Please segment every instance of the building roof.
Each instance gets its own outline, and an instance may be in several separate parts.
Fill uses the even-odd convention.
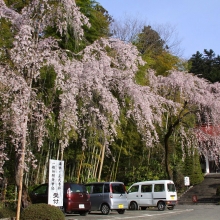
[[[210,139],[216,138],[216,137],[220,136],[220,125],[201,125],[203,126],[198,126],[195,128],[196,134],[198,138],[200,141],[204,141]]]

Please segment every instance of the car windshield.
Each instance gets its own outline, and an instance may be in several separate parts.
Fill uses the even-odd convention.
[[[139,186],[140,185],[133,185],[135,186],[131,186],[128,190],[128,193],[131,193],[138,192]]]

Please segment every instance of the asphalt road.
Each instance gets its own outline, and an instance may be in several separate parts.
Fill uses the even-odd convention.
[[[124,220],[141,220],[145,219],[150,220],[162,220],[160,219],[167,220],[220,220],[220,205],[197,205],[195,204],[191,206],[187,205],[178,205],[172,210],[158,211],[157,208],[153,208],[145,210],[138,210],[134,211],[130,210],[126,210],[125,214],[119,214],[115,211],[113,211],[108,215],[102,215],[101,212],[92,212],[86,216],[74,215],[67,215],[64,220]]]

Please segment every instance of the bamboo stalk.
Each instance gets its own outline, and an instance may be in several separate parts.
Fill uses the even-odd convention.
[[[105,144],[103,144],[101,155],[100,167],[98,177],[98,182],[100,182],[102,169],[103,167],[104,158],[105,152]]]

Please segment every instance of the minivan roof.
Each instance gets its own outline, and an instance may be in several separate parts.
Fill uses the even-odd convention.
[[[151,183],[149,184],[156,183],[175,183],[171,180],[149,180],[151,181],[147,181],[137,182],[131,185],[140,184],[142,184],[149,183],[147,184]]]
[[[125,184],[122,182],[112,181],[114,182],[93,182],[85,184],[85,185],[96,184],[107,184],[114,183],[118,183]]]

